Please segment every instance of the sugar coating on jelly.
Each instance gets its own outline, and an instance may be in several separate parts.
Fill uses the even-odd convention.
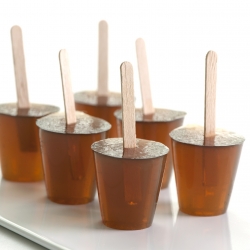
[[[75,102],[89,105],[100,106],[104,105],[107,106],[121,106],[121,94],[119,93],[109,92],[109,95],[106,97],[101,97],[97,95],[97,92],[93,91],[82,91],[84,92],[79,92],[74,94],[74,96]]]
[[[110,138],[108,139],[103,140],[93,143],[91,147],[93,151],[97,152],[104,155],[116,158],[142,159],[146,159],[155,158],[165,155],[169,152],[169,149],[163,144],[158,142],[141,139],[136,139],[136,148],[132,149],[127,149],[131,151],[129,155],[124,155],[123,143],[123,139],[121,138]]]
[[[66,134],[92,134],[99,133],[107,131],[111,128],[111,124],[102,119],[91,116],[81,112],[76,111],[76,124],[70,125],[71,126],[66,126],[66,122],[65,115],[64,113],[58,113],[52,114],[37,120],[36,122],[37,126],[44,130],[51,132]]]
[[[28,109],[18,109],[17,103],[8,103],[4,104],[0,104],[0,114],[3,114],[13,116],[32,117],[40,117],[59,111],[59,108],[55,106],[40,104],[30,104],[30,108]]]
[[[139,121],[146,122],[168,122],[183,118],[186,114],[185,112],[172,110],[164,109],[155,109],[155,113],[152,115],[144,116],[143,114],[143,110],[141,109],[136,109],[135,112],[135,118],[137,122],[141,122]],[[114,115],[119,119],[122,120],[122,109],[115,111]]]
[[[184,143],[189,144],[201,146],[229,146],[238,145],[243,143],[245,139],[241,136],[233,132],[224,130],[222,129],[216,129],[215,136],[211,137],[209,137],[204,140],[204,126],[190,125],[189,126],[181,127],[178,128],[173,130],[170,134],[170,136],[173,140]]]

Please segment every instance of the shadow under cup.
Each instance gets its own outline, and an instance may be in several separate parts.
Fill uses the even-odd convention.
[[[180,210],[187,214],[201,216],[213,216],[222,214],[226,212],[230,198],[241,152],[243,140],[238,144],[225,146],[226,145],[216,145],[216,142],[209,145],[195,145],[184,143],[172,138],[172,149],[176,182]],[[173,135],[174,131],[169,135]]]
[[[149,227],[152,223],[158,199],[159,192],[166,159],[166,154],[157,157],[145,159],[139,159],[121,156],[121,157],[106,155],[96,148],[93,149],[93,145],[102,144],[103,140],[92,145],[95,159],[97,184],[101,214],[103,223],[107,226],[112,228],[124,230],[136,230]],[[122,143],[122,138],[111,138],[115,140],[120,140],[120,145],[115,146],[114,150],[120,151]],[[168,150],[165,146],[161,144],[164,147]]]

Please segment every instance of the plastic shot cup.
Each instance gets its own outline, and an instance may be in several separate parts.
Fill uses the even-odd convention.
[[[82,111],[92,116],[98,117],[105,120],[109,122],[112,126],[111,130],[109,132],[109,138],[118,137],[116,122],[116,120],[113,114],[116,110],[121,108],[121,94],[112,92],[109,92],[109,94],[107,97],[103,96],[98,96],[97,92],[89,92],[85,91],[83,92],[76,93],[74,94],[75,104],[76,110]]]
[[[94,198],[96,188],[94,158],[91,149],[92,143],[98,140],[105,139],[108,131],[111,126],[109,123],[101,119],[90,116],[81,112],[76,112],[77,123],[72,126],[66,127],[65,114],[59,113],[51,115],[37,121],[37,125],[40,129],[40,137],[46,188],[48,198],[54,202],[62,204],[83,204],[92,201]]]
[[[213,216],[222,214],[226,212],[229,202],[240,156],[244,138],[232,132],[216,129],[215,136],[208,138],[204,141],[204,128],[199,126],[187,126],[173,130],[170,134],[172,141],[172,151],[179,205],[181,211],[187,214],[201,216]]]
[[[39,137],[39,131],[36,125],[36,121],[37,119],[52,113],[56,112],[60,109],[54,106],[39,104],[30,104],[30,109],[18,109],[17,105],[16,103],[0,104],[0,151],[1,167],[3,178],[7,180],[19,182],[31,182],[43,180],[42,158],[41,157]]]
[[[136,129],[136,134],[137,138],[139,138],[147,140],[151,140],[163,143],[165,145],[170,149],[167,159],[165,167],[164,176],[163,174],[162,184],[161,188],[165,188],[168,187],[170,179],[172,172],[172,159],[171,144],[171,140],[169,134],[172,130],[182,125],[183,124],[184,116],[187,114],[184,112],[165,109],[155,109],[155,114],[148,116],[144,116],[142,109],[135,109]],[[122,114],[121,110],[117,110],[114,114],[116,118],[117,123],[118,135],[120,138],[122,135]]]
[[[149,227],[152,223],[157,203],[168,150],[166,146],[157,142],[140,139],[136,139],[136,147],[132,149],[123,149],[123,138],[109,138],[111,139],[102,140],[94,143],[91,147],[94,152],[96,171],[96,176],[100,207],[103,223],[108,227],[124,230],[137,230]]]

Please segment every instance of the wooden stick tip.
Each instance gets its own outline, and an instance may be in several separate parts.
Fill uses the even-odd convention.
[[[66,49],[61,49],[59,52],[59,57],[60,59],[64,57],[68,57],[68,54]]]
[[[210,60],[218,62],[217,61],[217,56],[216,52],[215,52],[211,50],[212,51],[208,51],[206,55],[206,60],[209,61]]]
[[[131,63],[130,62],[126,62],[126,61],[122,63],[120,67],[121,71],[125,73],[127,70],[133,70],[133,67]]]
[[[138,38],[136,41],[137,46],[139,44],[145,44],[144,40],[142,38]]]
[[[18,31],[16,30],[21,31],[21,27],[17,25],[15,25],[11,27],[11,31]]]
[[[67,52],[66,49],[61,49],[59,52],[59,54],[62,54]]]
[[[105,28],[103,27],[107,28],[108,26],[108,25],[107,21],[103,20],[102,19],[99,23],[99,27],[102,28],[100,27]]]
[[[18,33],[19,37],[21,35],[22,37],[22,30],[20,26],[16,25],[14,26],[12,26],[11,31],[11,35],[14,36],[12,35],[17,35]]]

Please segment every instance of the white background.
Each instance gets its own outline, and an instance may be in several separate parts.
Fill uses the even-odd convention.
[[[120,77],[119,66],[124,61],[129,61],[134,65],[136,106],[141,107],[140,91],[135,49],[135,40],[139,37],[144,38],[147,50],[153,100],[154,106],[178,110],[187,111],[185,124],[192,123],[203,124],[205,63],[205,56],[208,50],[216,51],[218,56],[217,113],[217,126],[223,128],[237,132],[245,136],[247,140],[243,148],[241,164],[238,170],[234,191],[231,201],[231,207],[242,202],[240,213],[250,204],[249,185],[250,172],[249,168],[250,160],[248,151],[249,147],[250,123],[249,117],[250,111],[249,91],[250,79],[250,2],[241,0],[231,1],[227,0],[151,0],[103,1],[99,0],[83,1],[66,1],[2,0],[0,6],[0,103],[15,102],[16,98],[10,35],[10,28],[14,25],[21,26],[23,33],[25,56],[30,98],[31,102],[53,104],[63,108],[63,101],[58,56],[59,49],[66,48],[69,54],[71,67],[73,91],[94,90],[97,86],[97,72],[98,22],[105,19],[109,25],[109,88],[113,91],[120,91]]]

